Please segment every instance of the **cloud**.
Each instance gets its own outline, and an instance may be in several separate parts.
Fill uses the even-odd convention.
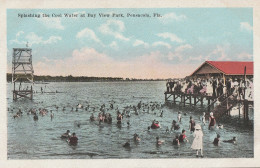
[[[109,48],[110,47],[117,50],[118,48],[118,44],[114,41],[113,41],[109,44]]]
[[[159,37],[163,37],[161,38],[168,39],[169,38],[172,42],[176,42],[181,43],[185,41],[181,39],[174,34],[172,33],[166,32],[164,33],[160,33],[156,35]]]
[[[146,48],[150,47],[149,46],[149,44],[144,42],[144,41],[136,39],[134,43],[133,42],[133,46],[136,46],[134,47],[142,45]]]
[[[77,33],[76,38],[82,39],[81,38],[91,39],[95,41],[96,42],[100,42],[98,43],[102,42],[100,40],[96,35],[94,31],[88,28],[86,28]]]
[[[184,15],[178,15],[172,12],[173,13],[168,13],[162,16],[160,19],[162,22],[162,23],[166,24],[173,21],[182,21],[186,19],[187,17]]]
[[[251,54],[246,53],[244,52],[245,53],[241,53],[236,57],[239,58],[241,60],[252,60],[253,59],[253,55]]]
[[[169,52],[168,55],[168,60],[174,60],[172,59],[176,58],[180,61],[184,60],[183,59],[183,51],[185,51],[187,49],[192,49],[193,47],[189,44],[184,44],[186,45],[182,45],[175,48],[174,52]]]
[[[63,39],[59,36],[50,36],[47,40],[43,40],[43,37],[39,36],[33,32],[28,33],[24,38],[21,38],[24,40],[20,40],[21,35],[24,35],[24,32],[20,31],[16,34],[16,39],[12,40],[10,40],[10,43],[13,44],[13,43],[20,44],[27,44],[28,41],[28,45],[31,46],[34,44],[47,44],[56,43],[61,40]]]
[[[171,45],[165,42],[159,41],[157,42],[155,42],[151,45],[156,47],[157,46],[164,46],[168,48],[169,50],[171,47]]]
[[[125,29],[124,22],[117,20],[108,20],[108,21],[100,26],[99,29],[100,32],[106,35],[111,35],[115,37],[117,39],[125,41],[129,41],[130,39],[126,37],[121,33],[123,33]]]
[[[54,29],[63,30],[65,29],[63,25],[61,23],[61,19],[57,17],[43,17],[39,18],[36,18],[37,20],[38,21],[44,25],[46,27],[50,29]],[[43,14],[41,13],[40,13],[41,15]]]
[[[187,61],[188,62],[201,62],[206,61],[204,57],[201,55],[197,57],[192,57],[190,56]]]
[[[223,61],[227,61],[231,59],[227,56],[226,51],[230,48],[230,44],[228,43],[226,43],[222,45],[217,45],[216,48],[205,57],[205,60],[210,60]]]
[[[245,30],[249,32],[250,32],[254,29],[253,28],[248,22],[242,22],[241,21],[240,26],[241,31]]]
[[[16,38],[12,40],[10,40],[10,43],[13,44],[13,43],[20,44],[25,44],[28,42],[22,41],[21,42],[20,37],[25,33],[23,31],[19,31],[16,35]]]
[[[161,61],[163,55],[160,51],[156,51],[152,52],[133,58],[129,60],[125,61],[116,60],[104,53],[101,53],[92,48],[81,48],[73,51],[71,56],[67,58],[63,59],[45,59],[34,64],[35,73],[38,75],[64,75],[85,76],[111,77],[140,78],[163,78],[178,77],[185,76],[191,73],[194,67],[193,65],[184,64],[180,65],[172,65],[168,63]]]

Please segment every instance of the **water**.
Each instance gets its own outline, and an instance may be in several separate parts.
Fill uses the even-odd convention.
[[[114,107],[118,106],[121,112],[126,105],[136,105],[140,101],[146,103],[155,101],[164,103],[164,98],[165,82],[120,82],[100,83],[93,82],[89,83],[51,83],[46,85],[46,91],[56,90],[66,92],[55,94],[45,94],[35,93],[33,101],[22,99],[13,103],[11,89],[12,91],[12,84],[7,84],[8,90],[7,98],[9,110],[8,113],[8,159],[95,159],[118,158],[194,158],[196,152],[190,149],[193,140],[193,136],[188,130],[189,115],[192,115],[196,122],[200,122],[199,118],[201,112],[190,109],[180,109],[188,114],[182,118],[181,128],[177,133],[185,128],[189,143],[182,144],[178,147],[172,145],[172,140],[177,132],[165,133],[166,127],[171,127],[172,120],[177,118],[178,107],[174,108],[163,107],[164,113],[164,117],[159,117],[158,109],[155,114],[142,113],[139,115],[132,114],[130,118],[124,118],[121,128],[116,125],[116,113],[114,109],[109,111],[113,117],[113,122],[111,125],[103,123],[100,126],[97,121],[90,123],[89,118],[92,112],[79,109],[78,112],[71,112],[71,107],[75,107],[78,103],[85,105],[87,100],[91,107],[100,107],[104,103],[108,106],[110,101],[115,101]],[[254,145],[253,141],[254,135],[252,129],[236,126],[226,121],[223,130],[209,131],[206,125],[202,127],[204,135],[203,141],[204,153],[204,158],[252,158]],[[27,115],[26,111],[31,108],[46,108],[53,111],[55,116],[52,121],[49,114],[43,117],[39,116],[39,121],[34,121],[32,115]],[[63,140],[59,136],[67,130],[76,133],[79,139],[79,143],[76,147],[70,146]],[[220,134],[222,140],[226,140],[236,136],[238,140],[237,144],[220,143],[222,145],[217,147],[212,144],[217,132]],[[162,128],[147,132],[147,128],[154,119],[160,121]],[[14,119],[12,117],[19,108],[24,112],[23,117]],[[138,133],[142,141],[138,143],[133,143],[133,134]],[[160,146],[156,146],[156,135],[166,142]],[[126,149],[121,146],[129,139],[132,149]],[[39,92],[41,86],[45,89],[45,85],[37,84],[34,88]],[[78,128],[74,123],[79,122],[83,124]],[[127,127],[127,121],[130,121],[130,128]],[[95,117],[99,114],[96,108]],[[61,110],[65,105],[66,111]],[[55,105],[60,107],[57,111]]]

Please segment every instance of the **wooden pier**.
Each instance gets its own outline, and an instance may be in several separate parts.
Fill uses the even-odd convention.
[[[199,108],[206,111],[210,112],[214,112],[214,116],[218,118],[224,115],[229,115],[230,117],[230,112],[232,108],[238,105],[243,105],[243,117],[245,120],[249,120],[249,105],[253,105],[254,103],[253,101],[243,100],[238,100],[230,99],[230,97],[226,95],[222,95],[217,98],[212,96],[197,94],[189,94],[173,92],[165,92],[165,103],[168,105],[177,105],[184,107],[190,107]],[[218,98],[219,99],[219,103],[217,106],[216,103]],[[240,115],[240,110],[239,113],[239,118],[242,113],[242,111]],[[203,103],[206,102],[205,104]]]

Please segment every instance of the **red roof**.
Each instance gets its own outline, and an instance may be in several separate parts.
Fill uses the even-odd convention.
[[[246,74],[249,75],[253,75],[253,62],[247,62],[229,61],[205,61],[208,63],[221,71],[225,74],[230,75],[243,75],[244,73],[244,69],[246,66]]]
[[[191,74],[193,74],[205,64],[207,63],[208,64],[214,67],[219,70],[223,73],[227,75],[244,75],[244,69],[246,66],[246,74],[249,75],[253,75],[253,62],[248,62],[230,61],[206,61],[197,69]]]

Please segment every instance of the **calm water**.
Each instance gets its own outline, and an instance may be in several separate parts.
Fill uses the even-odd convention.
[[[152,113],[142,113],[138,115],[132,114],[130,118],[124,118],[121,128],[116,125],[116,113],[114,109],[109,111],[113,117],[113,122],[111,125],[103,123],[99,125],[97,121],[91,123],[89,119],[92,110],[86,111],[81,109],[77,112],[71,112],[71,107],[75,108],[78,103],[85,105],[87,100],[91,107],[100,107],[104,102],[108,108],[110,101],[115,101],[114,107],[118,106],[121,112],[123,108],[128,105],[136,105],[140,101],[146,103],[155,101],[164,103],[164,98],[165,82],[126,82],[94,83],[51,83],[46,85],[46,91],[56,90],[66,92],[55,94],[42,94],[38,93],[34,95],[34,100],[20,100],[13,103],[11,91],[11,84],[7,84],[8,90],[8,106],[10,110],[8,112],[8,159],[86,159],[119,158],[195,158],[195,152],[190,149],[193,138],[192,134],[188,130],[189,126],[188,124],[190,114],[194,117],[196,122],[200,122],[199,118],[201,112],[190,109],[185,109],[163,107],[164,113],[164,117],[159,117],[159,111],[155,110],[156,114]],[[254,135],[252,129],[234,126],[228,122],[224,122],[224,130],[209,131],[206,126],[203,127],[204,139],[204,154],[205,158],[222,158],[253,157],[253,141]],[[49,114],[44,117],[40,116],[38,121],[33,121],[33,116],[26,114],[29,108],[45,108],[54,112],[55,115],[52,121]],[[178,110],[188,114],[182,118],[181,128],[178,132],[165,133],[166,127],[171,127],[171,123],[173,119],[177,120],[177,114]],[[79,144],[75,147],[69,146],[64,140],[60,139],[60,135],[66,131],[76,132],[79,139]],[[172,145],[172,140],[176,133],[178,133],[183,129],[187,130],[186,134],[190,142],[182,144],[178,147]],[[217,147],[212,144],[217,132],[220,134],[222,140],[226,140],[236,136],[238,140],[237,145],[224,143]],[[147,128],[154,119],[160,121],[162,128],[147,132]],[[24,112],[23,117],[14,119],[11,117],[17,112],[19,108]],[[140,143],[133,143],[133,133],[138,133],[141,139]],[[166,142],[160,147],[156,146],[156,135]],[[121,146],[130,139],[131,149],[126,149]],[[41,86],[45,89],[45,85],[38,84],[34,87],[39,92]],[[83,123],[80,128],[75,125],[75,122]],[[93,115],[97,116],[100,111],[96,110]],[[130,128],[127,127],[127,121],[130,121]],[[66,111],[61,110],[65,105]],[[55,105],[60,107],[57,111]]]

